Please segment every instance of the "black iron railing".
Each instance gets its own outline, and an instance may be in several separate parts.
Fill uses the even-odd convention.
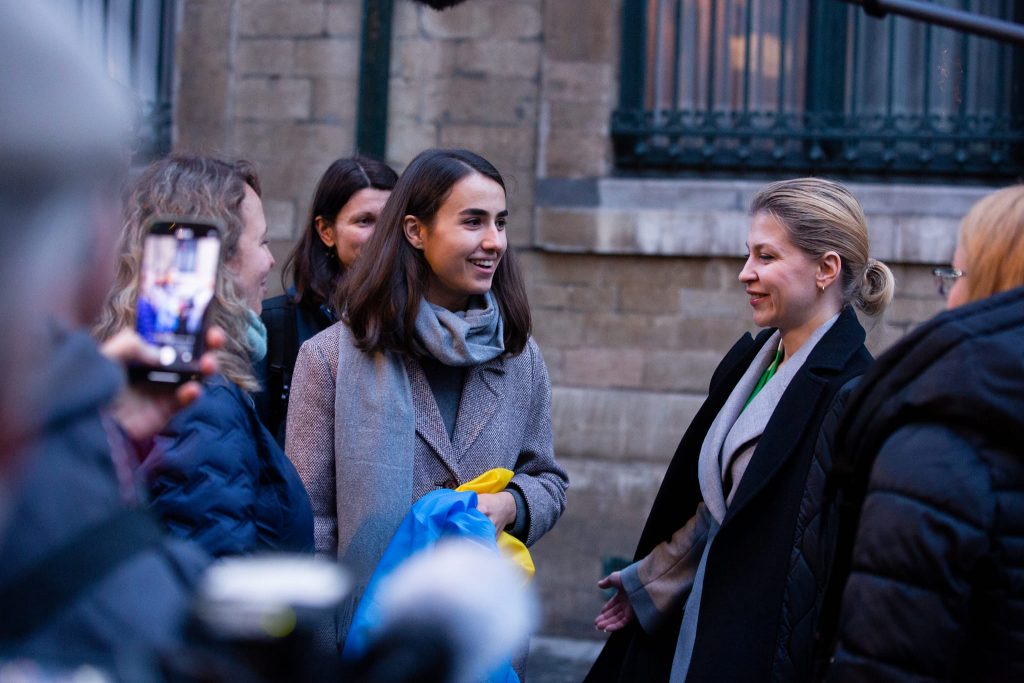
[[[132,94],[136,109],[136,135],[134,157],[135,163],[143,163],[168,153],[171,148],[174,53],[174,37],[176,0],[61,0],[76,20],[83,42],[101,57],[111,77]]]
[[[1024,174],[1024,48],[899,17],[871,18],[854,6],[831,0],[625,0],[620,105],[613,115],[612,128],[617,166],[625,171],[662,170],[708,174],[751,175],[811,172],[846,176],[929,180],[1014,178]],[[1017,21],[1024,19],[1024,4],[1006,0],[944,0],[940,3]]]

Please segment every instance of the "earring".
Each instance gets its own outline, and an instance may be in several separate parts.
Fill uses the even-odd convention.
[[[820,293],[824,293],[825,289],[825,286],[820,284],[818,285],[819,291]]]

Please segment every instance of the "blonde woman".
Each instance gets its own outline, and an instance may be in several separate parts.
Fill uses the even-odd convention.
[[[120,245],[120,266],[97,333],[103,340],[134,323],[137,287],[146,220],[155,214],[220,218],[226,228],[220,252],[221,263],[215,294],[207,311],[207,321],[226,331],[227,344],[218,356],[220,375],[208,380],[202,397],[178,415],[140,456],[138,477],[149,493],[153,508],[171,532],[196,541],[214,556],[253,552],[262,549],[298,551],[313,549],[312,514],[309,499],[294,468],[257,416],[250,393],[258,389],[252,366],[266,353],[266,331],[259,317],[267,279],[274,262],[268,248],[258,180],[252,168],[244,163],[231,164],[203,156],[174,156],[151,164],[132,185],[125,208],[125,224]]]
[[[847,502],[828,607],[842,595],[838,646],[828,680],[1024,681],[1024,463],[1020,441],[1024,420],[1024,185],[992,193],[976,204],[962,222],[952,266],[935,269],[936,282],[950,309],[924,324],[880,358],[853,399],[837,435],[836,466]]]
[[[668,469],[641,537],[633,565],[605,577],[598,586],[617,590],[594,621],[597,629],[614,632],[586,680],[591,681],[732,681],[805,680],[810,670],[815,607],[827,574],[828,537],[811,526],[820,512],[829,457],[827,440],[819,437],[823,424],[840,409],[851,380],[863,373],[871,361],[854,307],[870,315],[880,313],[892,297],[893,279],[887,266],[869,257],[867,229],[860,205],[843,186],[826,180],[806,178],[773,183],[757,193],[752,203],[747,259],[739,275],[757,326],[767,328],[755,338],[745,334],[728,353],[712,376],[708,398],[689,426]]]

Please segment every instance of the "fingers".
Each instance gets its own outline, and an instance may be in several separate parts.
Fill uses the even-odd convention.
[[[124,328],[103,343],[100,347],[101,353],[111,360],[123,364],[130,362],[152,365],[159,363],[159,354],[156,348],[149,345],[133,330],[129,328]]]
[[[619,630],[631,622],[635,616],[632,607],[623,594],[619,593],[605,604],[595,620],[595,628],[608,632]]]
[[[208,349],[215,350],[223,348],[226,343],[227,337],[223,329],[217,326],[211,326],[207,329],[206,336],[206,344]]]
[[[190,381],[183,384],[177,388],[176,395],[178,406],[182,408],[187,406],[197,399],[202,392],[202,385],[196,381]]]
[[[617,571],[612,573],[600,580],[597,585],[600,589],[617,588],[622,589],[622,582],[620,572]]]

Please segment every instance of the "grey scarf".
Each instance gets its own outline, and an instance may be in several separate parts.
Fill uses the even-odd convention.
[[[415,410],[404,355],[392,352],[366,354],[355,347],[347,326],[340,340],[335,399],[335,429],[334,442],[339,561],[352,573],[356,585],[351,603],[338,616],[338,643],[343,644],[355,605],[393,534],[410,508],[413,484],[415,441]],[[468,311],[456,313],[422,300],[417,314],[415,334],[420,342],[439,362],[452,366],[469,367],[492,360],[504,352],[502,320],[493,293],[474,298]],[[344,496],[345,491],[359,492]]]

